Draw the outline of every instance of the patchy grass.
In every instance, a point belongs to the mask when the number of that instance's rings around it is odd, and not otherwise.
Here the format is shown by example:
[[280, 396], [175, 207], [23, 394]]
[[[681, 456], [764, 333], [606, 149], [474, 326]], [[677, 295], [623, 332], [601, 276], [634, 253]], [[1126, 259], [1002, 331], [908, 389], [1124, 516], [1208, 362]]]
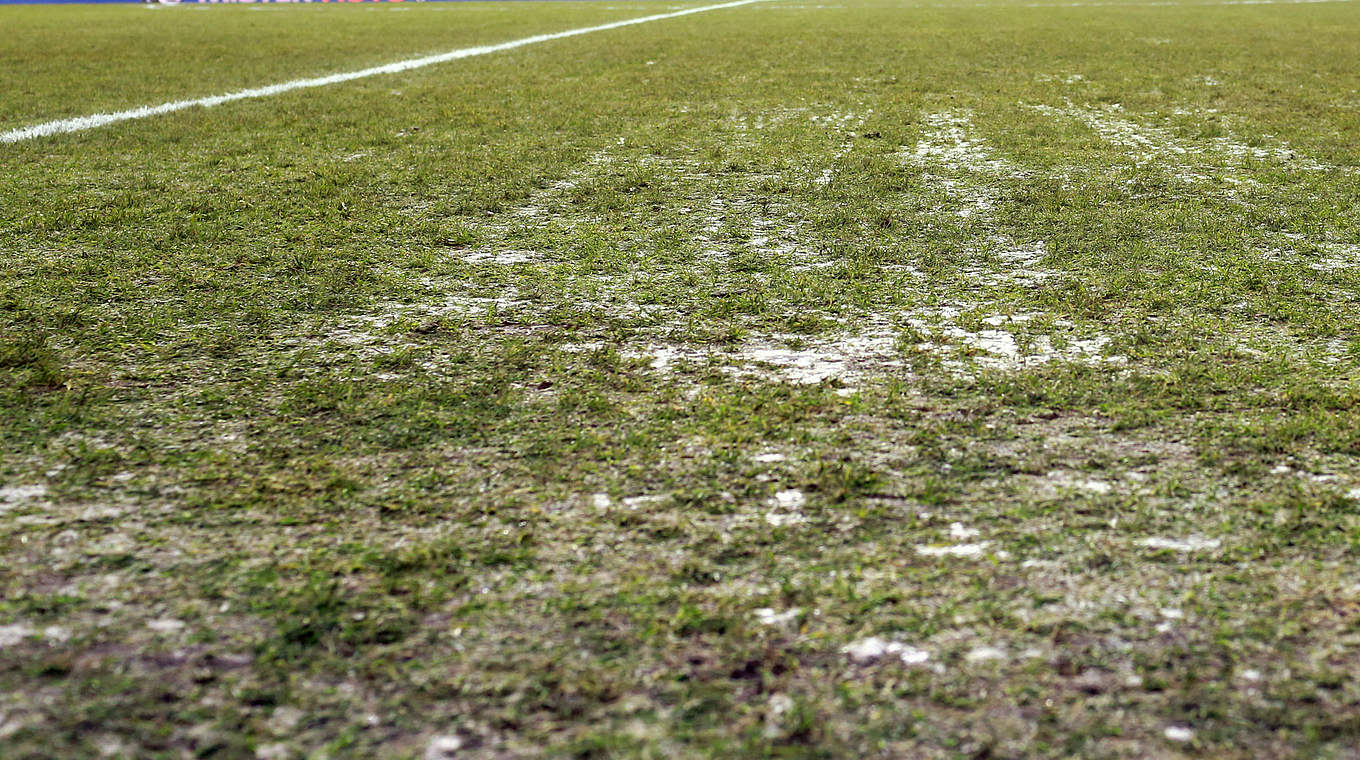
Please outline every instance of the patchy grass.
[[[7, 756], [784, 757], [1345, 756], [1358, 738], [1360, 387], [1359, 69], [1360, 25], [1347, 4], [1032, 8], [855, 4], [827, 7], [772, 1], [271, 98], [188, 112], [0, 148], [0, 539], [8, 559], [0, 576], [0, 754]], [[656, 12], [656, 5], [462, 3], [408, 7], [7, 8], [0, 72], [3, 127], [239, 87]]]

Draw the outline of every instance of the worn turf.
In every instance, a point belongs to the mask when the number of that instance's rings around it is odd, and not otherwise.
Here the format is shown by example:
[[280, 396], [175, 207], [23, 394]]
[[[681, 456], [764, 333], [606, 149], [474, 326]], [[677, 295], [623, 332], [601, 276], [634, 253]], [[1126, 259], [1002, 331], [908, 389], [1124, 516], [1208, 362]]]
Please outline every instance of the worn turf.
[[[1045, 7], [771, 1], [338, 85], [0, 146], [0, 695], [2, 757], [176, 757], [1349, 757], [1360, 738], [1360, 327], [1360, 14], [1352, 3]], [[650, 4], [462, 3], [380, 7], [17, 7], [0, 10], [0, 129], [248, 87], [685, 7]]]

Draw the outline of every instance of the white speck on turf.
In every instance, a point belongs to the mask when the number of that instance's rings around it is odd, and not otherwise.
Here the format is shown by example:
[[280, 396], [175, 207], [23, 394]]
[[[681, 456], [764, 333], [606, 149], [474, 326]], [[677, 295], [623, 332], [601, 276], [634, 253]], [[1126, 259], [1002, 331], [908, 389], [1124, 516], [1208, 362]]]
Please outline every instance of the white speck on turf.
[[14, 646], [34, 634], [34, 629], [24, 623], [15, 624], [0, 626], [0, 647]]
[[172, 633], [180, 631], [185, 627], [185, 623], [180, 620], [166, 618], [147, 621], [146, 627], [151, 630], [158, 633]]
[[773, 498], [772, 505], [783, 509], [799, 509], [806, 504], [806, 497], [802, 492], [796, 489], [788, 489], [775, 494]]
[[876, 661], [886, 655], [895, 655], [905, 664], [913, 665], [923, 663], [929, 659], [929, 653], [925, 651], [894, 641], [888, 641], [876, 636], [858, 641], [843, 647], [841, 651], [857, 663], [864, 664]]
[[961, 522], [953, 522], [949, 527], [949, 531], [950, 537], [959, 540], [964, 540], [976, 537], [981, 533], [976, 529], [965, 527]]
[[1187, 727], [1179, 726], [1168, 726], [1164, 731], [1165, 738], [1171, 741], [1182, 743], [1187, 743], [1194, 740], [1195, 734], [1193, 730]]
[[24, 485], [0, 487], [0, 503], [9, 504], [18, 504], [41, 498], [47, 494], [46, 486], [39, 484], [33, 485]]
[[768, 524], [774, 527], [782, 527], [796, 525], [807, 522], [807, 517], [799, 513], [780, 513], [772, 510], [766, 513], [765, 519]]
[[973, 664], [991, 661], [1001, 661], [1007, 659], [1007, 654], [1002, 650], [996, 647], [988, 646], [984, 646], [973, 649], [964, 656], [966, 661]]
[[458, 736], [436, 736], [431, 739], [424, 756], [425, 760], [455, 760], [458, 753], [463, 747], [464, 741]]
[[767, 625], [782, 625], [794, 621], [801, 613], [801, 608], [796, 607], [780, 612], [770, 608], [761, 608], [754, 611], [757, 620], [760, 624]]
[[1088, 479], [1073, 477], [1065, 474], [1060, 471], [1049, 472], [1047, 477], [1055, 486], [1077, 489], [1100, 495], [1107, 494], [1114, 490], [1108, 482], [1096, 479]]
[[784, 731], [782, 724], [785, 715], [795, 708], [795, 700], [784, 694], [775, 694], [770, 697], [765, 718], [766, 722], [764, 733], [767, 739], [775, 739], [782, 735]]
[[767, 453], [754, 456], [754, 461], [758, 463], [776, 463], [786, 461], [787, 457], [783, 454], [779, 453]]
[[1221, 541], [1217, 539], [1210, 539], [1192, 536], [1184, 539], [1174, 539], [1158, 537], [1152, 537], [1140, 540], [1139, 544], [1148, 548], [1169, 550], [1183, 552], [1217, 549], [1221, 546]]
[[915, 547], [917, 553], [923, 556], [939, 557], [980, 558], [985, 554], [989, 541], [984, 541], [975, 543], [948, 545], [919, 545]]
[[488, 263], [500, 265], [513, 265], [529, 263], [535, 261], [538, 257], [532, 252], [519, 250], [498, 252], [479, 250], [461, 252], [461, 258], [468, 263]]
[[256, 760], [286, 760], [294, 755], [288, 745], [280, 742], [261, 745], [256, 749], [255, 756]]

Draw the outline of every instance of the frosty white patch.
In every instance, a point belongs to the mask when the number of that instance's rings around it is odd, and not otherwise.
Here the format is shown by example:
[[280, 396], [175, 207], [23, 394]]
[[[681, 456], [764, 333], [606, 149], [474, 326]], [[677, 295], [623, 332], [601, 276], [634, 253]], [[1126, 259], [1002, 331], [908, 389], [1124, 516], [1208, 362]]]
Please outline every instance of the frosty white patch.
[[1150, 537], [1137, 542], [1143, 546], [1154, 549], [1162, 549], [1183, 552], [1188, 552], [1201, 550], [1218, 549], [1222, 542], [1218, 539], [1208, 539], [1200, 537], [1190, 537], [1183, 539], [1174, 539], [1158, 537]]
[[919, 545], [915, 547], [917, 553], [923, 556], [939, 557], [978, 558], [983, 557], [990, 542], [988, 541], [974, 543], [950, 545]]
[[878, 637], [869, 637], [841, 648], [842, 653], [849, 655], [855, 662], [863, 664], [875, 661], [886, 655], [895, 655], [905, 664], [913, 665], [923, 663], [929, 659], [929, 653], [925, 651], [894, 641], [887, 641]]
[[754, 611], [757, 621], [764, 625], [782, 625], [794, 621], [801, 613], [801, 608], [794, 607], [782, 612], [778, 612], [771, 608], [761, 608]]

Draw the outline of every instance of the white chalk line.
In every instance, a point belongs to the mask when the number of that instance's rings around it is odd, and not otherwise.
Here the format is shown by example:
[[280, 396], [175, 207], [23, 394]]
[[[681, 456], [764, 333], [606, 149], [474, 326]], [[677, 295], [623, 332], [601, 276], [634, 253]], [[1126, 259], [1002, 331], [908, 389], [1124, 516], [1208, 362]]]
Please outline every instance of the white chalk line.
[[109, 113], [101, 113], [51, 121], [0, 133], [0, 143], [13, 143], [36, 138], [91, 129], [123, 121], [146, 118], [199, 106], [210, 107], [238, 100], [267, 97], [295, 90], [326, 86], [383, 74], [393, 74], [460, 59], [505, 51], [539, 43], [699, 13], [747, 5], [766, 0], [735, 0], [730, 2], [635, 18], [558, 32], [537, 35], [496, 44], [459, 49], [433, 55], [409, 59], [374, 67], [313, 78], [300, 79], [218, 95], [170, 102]]

